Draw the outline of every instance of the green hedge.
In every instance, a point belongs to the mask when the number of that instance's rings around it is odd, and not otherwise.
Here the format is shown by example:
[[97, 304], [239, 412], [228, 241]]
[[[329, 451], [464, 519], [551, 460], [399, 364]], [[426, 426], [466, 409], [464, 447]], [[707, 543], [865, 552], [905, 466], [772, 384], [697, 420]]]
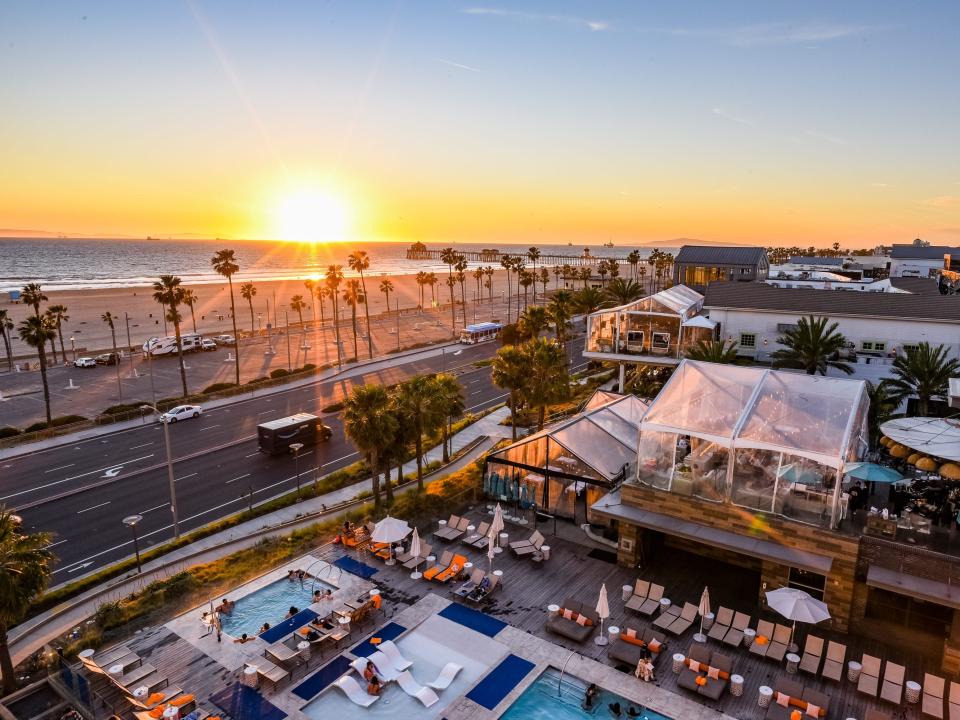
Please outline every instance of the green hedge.
[[87, 420], [86, 417], [78, 415], [68, 415], [53, 418], [50, 423], [44, 422], [35, 423], [24, 429], [24, 433], [29, 433], [51, 428], [67, 425]]
[[4, 426], [0, 428], [0, 439], [15, 436], [21, 433], [21, 432], [18, 428], [10, 426]]
[[237, 383], [223, 382], [218, 382], [208, 386], [201, 391], [203, 395], [219, 392], [237, 387]]

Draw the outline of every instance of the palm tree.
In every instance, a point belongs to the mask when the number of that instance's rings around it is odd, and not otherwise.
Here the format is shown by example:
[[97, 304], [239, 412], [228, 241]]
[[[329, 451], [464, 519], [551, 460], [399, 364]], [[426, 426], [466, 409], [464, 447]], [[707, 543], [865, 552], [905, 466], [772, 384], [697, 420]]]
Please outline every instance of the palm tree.
[[573, 305], [579, 313], [589, 314], [597, 311], [604, 304], [604, 294], [600, 289], [592, 287], [585, 287], [573, 293]]
[[[380, 485], [380, 449], [389, 447], [397, 428], [397, 420], [390, 411], [391, 405], [387, 390], [381, 385], [356, 385], [344, 402], [344, 408], [341, 415], [345, 434], [365, 457], [372, 476], [372, 488], [375, 506], [375, 513], [379, 514], [381, 508]], [[353, 280], [349, 281], [356, 283], [356, 293], [363, 293], [359, 281]]]
[[333, 319], [335, 331], [335, 339], [337, 350], [337, 355], [338, 369], [342, 364], [342, 353], [340, 331], [338, 299], [338, 293], [343, 277], [342, 266], [338, 265], [329, 265], [325, 275], [325, 280], [328, 292], [333, 304]]
[[[232, 282], [232, 278], [240, 269], [235, 257], [235, 251], [231, 249], [223, 249], [215, 254], [211, 260], [212, 267], [219, 274], [227, 278], [229, 287], [231, 306], [231, 315], [233, 334], [236, 340], [235, 353], [235, 384], [240, 385], [240, 375], [239, 371], [240, 359], [240, 354], [239, 350], [240, 344], [238, 336], [234, 292]], [[184, 388], [186, 394], [186, 384], [184, 379]]]
[[900, 401], [891, 395], [888, 384], [884, 382], [874, 383], [867, 381], [866, 387], [869, 400], [868, 417], [868, 427], [870, 447], [876, 447], [881, 435], [880, 427], [891, 418], [900, 405]]
[[441, 261], [448, 265], [448, 278], [447, 283], [450, 290], [451, 315], [452, 325], [452, 331], [453, 337], [456, 337], [456, 323], [454, 293], [453, 268], [457, 261], [459, 256], [452, 247], [446, 247], [441, 252]]
[[563, 273], [563, 269], [561, 266], [555, 265], [552, 270], [554, 277], [555, 290], [559, 288], [559, 280]]
[[322, 285], [317, 285], [314, 292], [320, 312], [320, 320], [321, 328], [325, 323], [325, 299], [330, 297], [331, 293], [330, 289]]
[[100, 317], [110, 328], [112, 341], [112, 349], [116, 362], [118, 390], [118, 397], [122, 398], [122, 386], [120, 380], [120, 362], [117, 350], [115, 322], [118, 318], [108, 311]]
[[555, 291], [550, 303], [547, 307], [548, 316], [554, 327], [557, 340], [560, 345], [565, 347], [566, 337], [567, 330], [571, 327], [573, 296], [569, 291], [564, 289]]
[[189, 394], [187, 384], [185, 367], [183, 357], [180, 326], [181, 316], [177, 308], [182, 302], [184, 289], [181, 285], [181, 278], [170, 275], [161, 275], [158, 281], [153, 283], [153, 299], [169, 311], [164, 314], [174, 325], [179, 365], [182, 384], [183, 395], [185, 399]]
[[486, 277], [484, 284], [488, 291], [488, 296], [491, 304], [493, 300], [492, 291], [492, 279], [495, 272], [492, 266], [488, 266], [484, 268], [484, 273]]
[[[370, 265], [370, 261], [366, 251], [358, 250], [351, 253], [348, 257], [348, 264], [351, 269], [360, 274], [360, 282], [363, 299], [367, 297], [365, 282], [364, 270], [368, 269]], [[372, 335], [370, 324], [368, 304], [364, 302], [364, 309], [367, 333], [368, 347], [368, 355], [371, 360], [373, 356]]]
[[396, 404], [407, 420], [407, 424], [413, 427], [417, 472], [418, 490], [423, 491], [423, 437], [425, 433], [431, 433], [442, 423], [442, 416], [438, 416], [432, 379], [421, 375], [412, 378], [400, 384], [396, 396]]
[[611, 306], [625, 305], [642, 297], [644, 293], [642, 288], [639, 284], [632, 280], [617, 277], [611, 280], [611, 282], [603, 289], [603, 293]]
[[604, 287], [606, 275], [609, 273], [608, 264], [606, 260], [601, 260], [598, 264], [597, 269], [597, 273], [599, 274], [601, 281], [601, 287]]
[[493, 359], [491, 377], [494, 384], [498, 387], [508, 391], [508, 403], [511, 414], [511, 420], [512, 440], [516, 442], [517, 408], [531, 370], [528, 357], [518, 345], [507, 345], [500, 348]]
[[467, 316], [467, 305], [465, 295], [465, 286], [466, 276], [465, 269], [467, 266], [467, 262], [461, 255], [461, 258], [456, 265], [456, 272], [455, 277], [461, 289], [461, 299], [463, 314], [464, 326], [468, 325]]
[[641, 259], [639, 251], [634, 250], [629, 253], [627, 257], [627, 261], [631, 267], [631, 276], [633, 280], [637, 281], [637, 267]]
[[462, 388], [455, 376], [449, 373], [439, 373], [432, 378], [433, 391], [438, 413], [442, 419], [441, 425], [442, 431], [442, 462], [446, 464], [450, 458], [450, 428], [453, 418], [461, 416], [465, 409], [465, 405]]
[[549, 315], [546, 307], [537, 305], [534, 305], [527, 308], [522, 312], [518, 321], [518, 328], [522, 337], [526, 339], [535, 338], [539, 337], [540, 333], [548, 328], [550, 323]]
[[[52, 327], [56, 330], [56, 317], [49, 307], [44, 313], [44, 317]], [[56, 336], [50, 339], [50, 346], [54, 364], [58, 362], [55, 342]], [[64, 354], [64, 362], [66, 362], [66, 357]]]
[[535, 338], [520, 346], [528, 369], [527, 378], [522, 390], [526, 406], [538, 410], [538, 430], [542, 430], [545, 422], [546, 406], [565, 400], [569, 394], [569, 378], [567, 372], [565, 352], [561, 346], [554, 342], [545, 338]]
[[28, 316], [17, 327], [18, 334], [21, 340], [37, 350], [40, 366], [41, 377], [44, 396], [47, 421], [48, 425], [52, 420], [50, 405], [50, 395], [47, 374], [47, 368], [45, 346], [55, 335], [55, 330], [47, 318], [38, 315]]
[[311, 300], [311, 318], [312, 322], [316, 322], [316, 311], [314, 303], [313, 305], [314, 294], [316, 286], [315, 280], [307, 278], [304, 282], [304, 286], [307, 291], [307, 295]]
[[[537, 262], [541, 256], [541, 252], [537, 247], [533, 246], [528, 249], [526, 256], [531, 262], [533, 267], [532, 271], [535, 279], [537, 276]], [[536, 305], [536, 285], [534, 282], [533, 289], [533, 301]]]
[[247, 300], [250, 314], [251, 326], [251, 336], [254, 336], [256, 332], [254, 318], [254, 311], [252, 302], [257, 293], [257, 290], [253, 282], [243, 282], [240, 287], [240, 293], [243, 298]]
[[645, 279], [647, 268], [645, 265], [640, 265], [637, 270], [639, 278], [639, 282], [641, 286], [645, 288], [646, 293], [648, 289], [645, 283]]
[[777, 343], [786, 347], [771, 353], [774, 368], [781, 367], [802, 369], [809, 375], [821, 374], [825, 375], [828, 367], [833, 367], [849, 375], [854, 372], [850, 365], [838, 359], [838, 353], [847, 346], [847, 340], [838, 330], [837, 322], [830, 323], [829, 318], [809, 316], [798, 320], [796, 328], [786, 330], [782, 336], [777, 339]]
[[0, 672], [2, 672], [4, 693], [8, 694], [17, 689], [16, 675], [10, 653], [8, 634], [9, 628], [22, 621], [34, 599], [46, 589], [51, 573], [52, 554], [49, 549], [51, 538], [47, 533], [23, 533], [19, 519], [5, 509], [0, 511], [0, 598]]
[[40, 304], [47, 301], [48, 297], [43, 293], [40, 283], [29, 283], [22, 288], [20, 301], [24, 304], [34, 307], [34, 315], [40, 318]]
[[439, 283], [436, 273], [431, 271], [426, 273], [426, 284], [430, 285], [431, 291], [431, 299], [433, 304], [437, 303], [436, 302], [436, 287]]
[[[55, 304], [48, 307], [47, 312], [51, 317], [54, 326], [58, 334], [61, 352], [64, 362], [66, 362], [67, 357], [65, 351], [62, 329], [62, 325], [70, 320], [70, 316], [67, 314], [68, 308], [62, 304]], [[56, 362], [56, 354], [53, 361]]]
[[960, 362], [950, 358], [948, 349], [945, 345], [932, 346], [927, 342], [923, 342], [914, 348], [909, 348], [904, 355], [899, 355], [894, 361], [892, 368], [893, 376], [882, 381], [891, 399], [899, 403], [914, 395], [918, 397], [917, 408], [917, 415], [923, 417], [928, 415], [930, 400], [942, 398], [947, 395], [949, 380], [960, 372]]
[[427, 273], [423, 271], [419, 271], [415, 277], [416, 282], [418, 286], [419, 300], [419, 307], [422, 312], [424, 302], [424, 287], [426, 284], [426, 279]]
[[476, 283], [476, 297], [478, 302], [482, 302], [483, 295], [482, 294], [481, 284], [484, 277], [484, 267], [477, 267], [472, 273]]
[[518, 278], [519, 284], [523, 287], [524, 299], [524, 309], [526, 309], [528, 305], [528, 291], [530, 286], [534, 284], [534, 278], [532, 273], [521, 266], [518, 270]]
[[511, 302], [512, 298], [511, 293], [512, 288], [511, 283], [511, 271], [514, 265], [514, 260], [508, 255], [506, 254], [501, 257], [500, 264], [506, 271], [507, 288], [506, 292], [508, 304], [507, 324], [510, 324], [511, 320]]
[[10, 317], [7, 309], [0, 309], [0, 334], [4, 343], [8, 367], [8, 370], [12, 372], [13, 368], [12, 357], [11, 338], [10, 334], [14, 328], [14, 324]]
[[692, 360], [709, 362], [721, 364], [731, 364], [737, 359], [737, 344], [732, 341], [710, 340], [709, 341], [701, 340], [685, 352], [685, 357]]
[[[384, 294], [387, 311], [389, 314], [390, 307], [389, 300], [389, 296], [392, 291], [394, 291], [394, 286], [392, 282], [388, 277], [381, 280], [379, 287], [380, 292]], [[397, 311], [399, 314], [399, 307], [397, 303]]]
[[302, 295], [296, 294], [291, 297], [289, 305], [291, 310], [298, 313], [299, 324], [303, 327], [302, 311], [308, 306]]
[[343, 296], [343, 300], [348, 303], [351, 309], [351, 313], [353, 333], [354, 357], [355, 361], [359, 359], [358, 350], [357, 306], [361, 304], [365, 304], [365, 296], [360, 283], [356, 278], [351, 278], [346, 281]]
[[539, 274], [539, 280], [543, 287], [542, 290], [542, 295], [546, 298], [547, 288], [549, 283], [550, 275], [550, 271], [545, 267], [541, 267]]
[[592, 268], [589, 266], [583, 266], [579, 271], [579, 277], [583, 282], [583, 287], [585, 290], [588, 286], [588, 284], [592, 277]]
[[196, 294], [192, 289], [186, 288], [183, 294], [183, 303], [190, 308], [192, 325], [194, 334], [198, 333], [195, 318], [195, 306], [198, 301], [198, 298]]

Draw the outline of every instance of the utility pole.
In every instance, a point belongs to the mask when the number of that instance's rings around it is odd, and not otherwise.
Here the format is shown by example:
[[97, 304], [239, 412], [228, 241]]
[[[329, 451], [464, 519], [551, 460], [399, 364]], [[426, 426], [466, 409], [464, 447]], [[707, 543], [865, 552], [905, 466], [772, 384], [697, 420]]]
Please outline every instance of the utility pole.
[[130, 376], [134, 378], [135, 372], [133, 361], [133, 355], [130, 331], [130, 326], [128, 313], [124, 312], [125, 318], [127, 341], [127, 345], [130, 362]]
[[288, 371], [292, 371], [291, 350], [290, 338], [289, 325], [288, 312], [285, 308], [285, 330], [287, 350], [288, 360]]

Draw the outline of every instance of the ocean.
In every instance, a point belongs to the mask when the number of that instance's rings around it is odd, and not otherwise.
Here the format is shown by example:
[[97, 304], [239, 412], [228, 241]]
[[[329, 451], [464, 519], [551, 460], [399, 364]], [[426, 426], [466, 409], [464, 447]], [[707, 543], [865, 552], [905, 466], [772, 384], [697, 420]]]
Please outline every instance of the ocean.
[[[355, 249], [364, 249], [370, 257], [369, 276], [407, 274], [422, 271], [447, 271], [447, 266], [437, 261], [409, 260], [405, 258], [408, 243], [324, 244], [314, 245], [290, 242], [201, 240], [191, 241], [107, 239], [31, 238], [0, 238], [0, 293], [20, 289], [25, 283], [38, 282], [48, 291], [148, 286], [161, 274], [179, 275], [187, 285], [221, 283], [224, 279], [212, 271], [210, 260], [215, 251], [228, 247], [235, 250], [243, 281], [300, 279], [323, 274], [329, 264], [341, 264], [348, 277], [347, 255]], [[635, 248], [646, 258], [653, 249], [649, 247], [615, 246], [589, 246], [594, 257], [624, 257]], [[505, 253], [524, 254], [530, 246], [492, 243], [461, 243], [450, 245], [461, 251], [478, 251], [484, 248], [496, 248]], [[585, 246], [537, 245], [543, 254], [580, 255]], [[428, 249], [439, 249], [445, 245], [427, 243]], [[472, 262], [470, 268], [491, 263]], [[676, 248], [665, 247], [663, 251], [676, 252]]]

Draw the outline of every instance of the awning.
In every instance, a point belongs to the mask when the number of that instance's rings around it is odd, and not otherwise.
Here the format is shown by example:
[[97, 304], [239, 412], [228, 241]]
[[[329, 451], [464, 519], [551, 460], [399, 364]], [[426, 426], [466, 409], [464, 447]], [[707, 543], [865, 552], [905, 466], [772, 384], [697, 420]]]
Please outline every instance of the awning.
[[899, 418], [884, 423], [881, 427], [881, 431], [884, 435], [901, 444], [916, 451], [952, 461], [960, 461], [960, 421], [953, 419], [922, 417], [912, 417], [910, 418]]
[[608, 518], [691, 540], [703, 544], [770, 561], [823, 575], [829, 574], [832, 566], [832, 558], [796, 549], [768, 540], [754, 538], [634, 507], [622, 503], [620, 490], [606, 495], [590, 507], [593, 511]]
[[922, 600], [960, 610], [960, 589], [942, 582], [928, 579], [872, 565], [868, 569], [866, 581], [867, 585], [899, 594], [918, 598]]
[[713, 330], [716, 326], [716, 323], [704, 316], [698, 315], [682, 322], [682, 327], [688, 327], [701, 328]]

